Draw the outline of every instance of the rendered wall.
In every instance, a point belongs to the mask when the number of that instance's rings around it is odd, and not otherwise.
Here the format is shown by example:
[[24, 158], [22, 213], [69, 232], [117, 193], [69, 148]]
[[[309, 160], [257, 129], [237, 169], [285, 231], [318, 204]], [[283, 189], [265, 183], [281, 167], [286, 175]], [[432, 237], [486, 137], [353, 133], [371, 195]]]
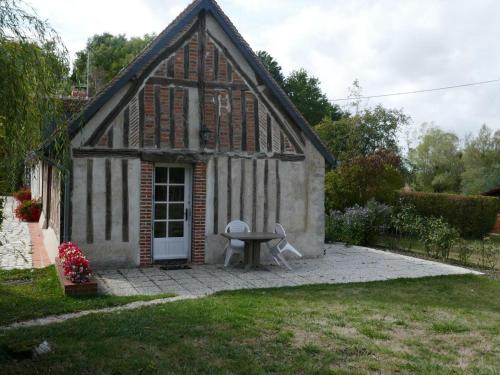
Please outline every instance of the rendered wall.
[[[72, 217], [71, 234], [71, 240], [77, 243], [95, 266], [100, 267], [124, 265], [128, 266], [139, 266], [139, 204], [140, 160], [136, 159], [104, 158], [75, 158], [73, 162]], [[126, 160], [126, 187], [124, 190], [124, 160]], [[106, 212], [110, 209], [111, 223], [106, 223]], [[124, 194], [127, 190], [128, 204], [124, 206]], [[124, 215], [125, 209], [128, 213]]]
[[[206, 263], [223, 263], [225, 246], [228, 241], [220, 235], [230, 220], [244, 220], [253, 231], [273, 231], [275, 223], [281, 223], [285, 228], [290, 242], [306, 257], [314, 257], [322, 255], [324, 247], [324, 160], [312, 145], [307, 145], [306, 150], [306, 161], [298, 162], [286, 162], [274, 160], [231, 159], [229, 165], [227, 156], [209, 160], [207, 176], [207, 209], [206, 224], [207, 236], [205, 257]], [[266, 245], [262, 245], [262, 261], [270, 261]]]

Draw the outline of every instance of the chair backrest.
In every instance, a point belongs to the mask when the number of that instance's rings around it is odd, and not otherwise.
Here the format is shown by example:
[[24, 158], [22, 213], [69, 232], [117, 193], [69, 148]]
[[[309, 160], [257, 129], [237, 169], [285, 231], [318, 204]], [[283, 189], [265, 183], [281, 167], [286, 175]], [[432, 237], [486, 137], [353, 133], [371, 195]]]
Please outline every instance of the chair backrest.
[[276, 222], [274, 232], [283, 236], [283, 238], [286, 238], [286, 233], [284, 228], [281, 224], [277, 223]]
[[228, 223], [225, 229], [226, 234], [227, 233], [235, 233], [250, 232], [250, 229], [248, 225], [244, 222], [239, 220], [235, 220]]

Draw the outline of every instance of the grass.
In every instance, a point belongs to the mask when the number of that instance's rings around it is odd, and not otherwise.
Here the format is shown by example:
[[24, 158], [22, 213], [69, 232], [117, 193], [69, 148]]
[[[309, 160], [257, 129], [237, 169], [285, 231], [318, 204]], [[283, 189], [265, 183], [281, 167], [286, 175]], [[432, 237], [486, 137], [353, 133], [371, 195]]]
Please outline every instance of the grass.
[[141, 296], [123, 297], [104, 295], [100, 295], [93, 297], [70, 297], [64, 295], [59, 283], [54, 266], [41, 269], [25, 270], [0, 270], [0, 326], [19, 321], [43, 317], [44, 316], [119, 305], [139, 300], [148, 300], [172, 295]]
[[[252, 374], [366, 373], [465, 374], [499, 374], [500, 355], [500, 282], [483, 277], [468, 275], [341, 285], [319, 285], [290, 288], [225, 292], [201, 299], [177, 302], [117, 313], [88, 316], [54, 325], [0, 332], [0, 366], [3, 374], [32, 372], [58, 374], [74, 373], [93, 374], [221, 373]], [[47, 340], [53, 348], [52, 352], [36, 360], [14, 358], [8, 354], [8, 347]]]
[[[386, 235], [378, 238], [375, 245], [392, 250], [400, 250], [414, 254], [428, 256], [422, 243], [415, 239], [406, 237], [397, 237]], [[472, 254], [467, 264], [465, 265], [482, 268], [482, 262], [481, 255], [477, 252]], [[491, 241], [498, 247], [497, 260], [495, 268], [496, 270], [500, 270], [500, 237], [491, 236]], [[452, 263], [461, 264], [457, 250], [452, 247], [448, 260]], [[479, 248], [481, 240], [462, 240], [471, 245], [475, 245]]]

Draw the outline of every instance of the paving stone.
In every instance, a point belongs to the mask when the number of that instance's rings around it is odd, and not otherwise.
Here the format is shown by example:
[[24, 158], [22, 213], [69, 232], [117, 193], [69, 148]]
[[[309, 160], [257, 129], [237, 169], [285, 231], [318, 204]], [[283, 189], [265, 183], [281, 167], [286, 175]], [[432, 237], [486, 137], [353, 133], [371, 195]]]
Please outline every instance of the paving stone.
[[[439, 275], [471, 273], [475, 272], [463, 268], [414, 258], [393, 253], [356, 246], [348, 247], [341, 245], [326, 245], [326, 255], [315, 259], [290, 260], [293, 272], [275, 265], [265, 266], [258, 270], [246, 272], [243, 268], [206, 265], [208, 266], [195, 266], [190, 270], [167, 271], [146, 269], [150, 271], [135, 269], [125, 269], [108, 276], [98, 277], [98, 282], [103, 284], [103, 289], [113, 294], [121, 295], [149, 294], [171, 292], [183, 296], [198, 296], [224, 290], [277, 287], [312, 284], [363, 282], [399, 278], [422, 277]], [[107, 275], [106, 270], [99, 275]]]
[[31, 239], [28, 224], [15, 218], [14, 211], [16, 204], [14, 197], [0, 197], [0, 198], [6, 198], [4, 209], [4, 219], [0, 231], [0, 269], [10, 270], [13, 269], [27, 269], [32, 268], [32, 256]]
[[163, 293], [159, 288], [141, 288], [143, 289], [138, 289], [137, 292], [138, 295], [154, 295], [158, 294]]

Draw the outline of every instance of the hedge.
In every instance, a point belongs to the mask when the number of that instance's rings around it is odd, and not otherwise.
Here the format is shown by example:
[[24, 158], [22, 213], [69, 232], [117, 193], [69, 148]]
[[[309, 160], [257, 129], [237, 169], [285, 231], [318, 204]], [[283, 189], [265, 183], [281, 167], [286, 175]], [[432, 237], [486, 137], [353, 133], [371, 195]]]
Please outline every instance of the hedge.
[[491, 232], [496, 220], [496, 217], [500, 210], [500, 199], [495, 197], [477, 196], [468, 196], [451, 194], [437, 193], [405, 192], [401, 191], [399, 194], [402, 203], [412, 204], [420, 215], [425, 216], [442, 217], [451, 225], [458, 229], [462, 237], [467, 238], [481, 238]]

